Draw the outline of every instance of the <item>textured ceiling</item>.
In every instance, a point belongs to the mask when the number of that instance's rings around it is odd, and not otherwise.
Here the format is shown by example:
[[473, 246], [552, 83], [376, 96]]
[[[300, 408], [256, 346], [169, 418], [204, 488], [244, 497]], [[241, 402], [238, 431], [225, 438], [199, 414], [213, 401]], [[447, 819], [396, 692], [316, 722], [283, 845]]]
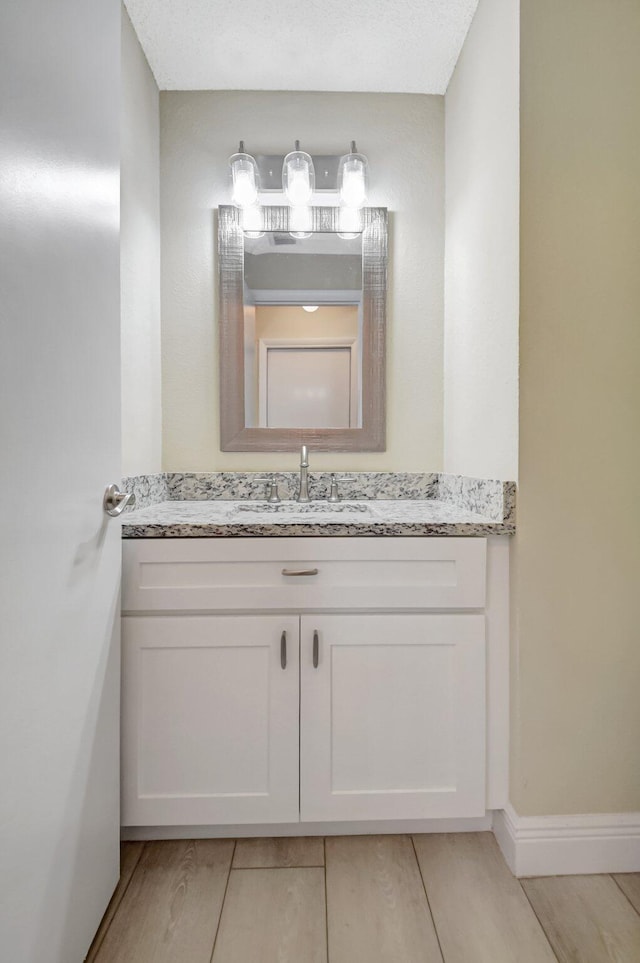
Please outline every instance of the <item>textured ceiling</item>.
[[160, 89], [365, 91], [444, 94], [479, 0], [125, 0], [126, 6]]

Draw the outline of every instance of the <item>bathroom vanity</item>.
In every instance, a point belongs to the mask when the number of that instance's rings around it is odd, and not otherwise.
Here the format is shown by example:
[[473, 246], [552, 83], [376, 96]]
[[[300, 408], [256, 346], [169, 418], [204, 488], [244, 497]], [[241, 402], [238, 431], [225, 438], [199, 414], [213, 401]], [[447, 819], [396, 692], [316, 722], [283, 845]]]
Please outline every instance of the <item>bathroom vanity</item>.
[[305, 506], [286, 501], [275, 507], [256, 499], [250, 476], [236, 476], [232, 488], [253, 492], [254, 498], [229, 499], [231, 481], [214, 476], [172, 476], [163, 500], [123, 516], [123, 826], [170, 828], [183, 835], [205, 826], [210, 834], [258, 833], [365, 830], [369, 827], [447, 818], [475, 818], [504, 805], [507, 791], [508, 679], [508, 536], [514, 530], [512, 487], [486, 482], [485, 491], [446, 476], [403, 476], [405, 498], [386, 498], [382, 476], [362, 475], [343, 485], [348, 499], [336, 507], [319, 498]]

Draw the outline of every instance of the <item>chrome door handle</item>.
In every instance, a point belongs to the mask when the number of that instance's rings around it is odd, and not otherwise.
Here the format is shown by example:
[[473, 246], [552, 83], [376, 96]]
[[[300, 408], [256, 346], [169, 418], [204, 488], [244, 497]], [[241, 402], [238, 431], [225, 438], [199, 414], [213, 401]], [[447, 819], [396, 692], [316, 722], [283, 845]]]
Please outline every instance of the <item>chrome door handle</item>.
[[127, 493], [120, 492], [116, 484], [112, 484], [106, 488], [103, 499], [103, 507], [105, 512], [112, 517], [117, 517], [122, 513], [127, 505], [135, 504], [135, 495], [131, 492]]
[[290, 577], [307, 576], [314, 576], [318, 574], [319, 570], [318, 568], [309, 569], [301, 570], [292, 570], [284, 568], [281, 573], [284, 576]]
[[281, 667], [283, 670], [286, 669], [287, 659], [286, 631], [283, 631], [281, 636], [280, 649], [280, 657]]
[[317, 669], [319, 662], [319, 634], [316, 629], [313, 634], [313, 667]]

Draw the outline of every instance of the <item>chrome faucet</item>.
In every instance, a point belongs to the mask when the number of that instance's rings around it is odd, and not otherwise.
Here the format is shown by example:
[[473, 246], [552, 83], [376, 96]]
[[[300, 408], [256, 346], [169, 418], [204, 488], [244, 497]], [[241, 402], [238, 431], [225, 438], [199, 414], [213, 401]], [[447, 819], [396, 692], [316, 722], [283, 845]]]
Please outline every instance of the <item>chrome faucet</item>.
[[301, 503], [307, 503], [310, 501], [308, 489], [308, 470], [309, 466], [307, 445], [303, 444], [301, 447], [300, 460], [300, 473], [299, 488], [296, 500]]

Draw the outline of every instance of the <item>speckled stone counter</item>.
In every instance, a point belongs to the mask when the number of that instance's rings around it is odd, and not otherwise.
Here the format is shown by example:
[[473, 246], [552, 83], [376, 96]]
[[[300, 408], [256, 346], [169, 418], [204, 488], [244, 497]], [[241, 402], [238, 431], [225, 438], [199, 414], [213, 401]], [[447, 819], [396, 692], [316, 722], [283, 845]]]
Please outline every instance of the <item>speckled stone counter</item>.
[[310, 484], [311, 503], [302, 505], [292, 500], [297, 484], [297, 473], [283, 473], [277, 476], [283, 501], [275, 506], [264, 501], [264, 475], [247, 473], [182, 474], [176, 473], [123, 479], [123, 489], [136, 493], [136, 508], [122, 515], [122, 531], [125, 538], [345, 536], [471, 536], [510, 535], [515, 532], [515, 483], [438, 474], [364, 473], [337, 477], [343, 501], [336, 505], [326, 502], [330, 476], [319, 473]]

